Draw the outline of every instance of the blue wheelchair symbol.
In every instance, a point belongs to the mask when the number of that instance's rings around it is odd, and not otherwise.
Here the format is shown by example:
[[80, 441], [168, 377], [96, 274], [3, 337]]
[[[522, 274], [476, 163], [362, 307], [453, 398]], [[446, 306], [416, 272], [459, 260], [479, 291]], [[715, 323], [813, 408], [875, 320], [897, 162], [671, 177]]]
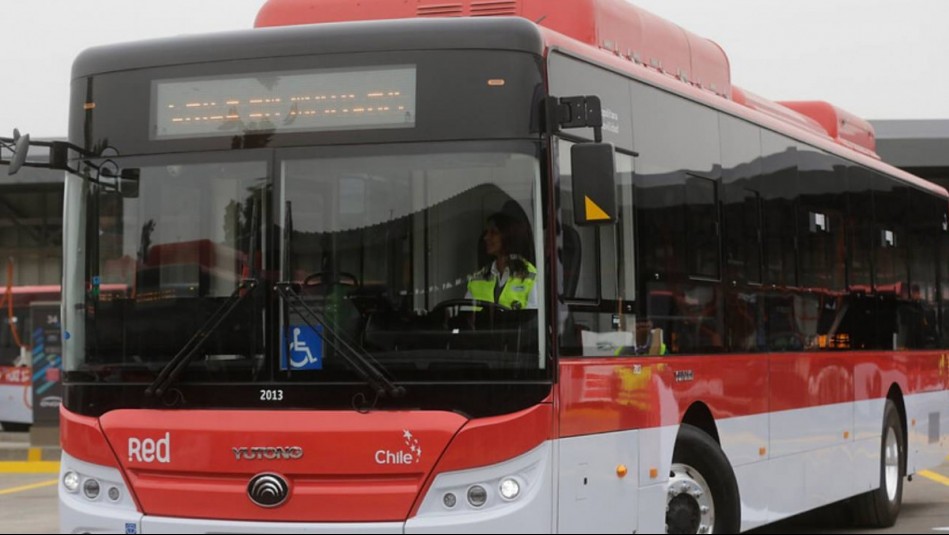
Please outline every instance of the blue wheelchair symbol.
[[281, 370], [321, 370], [323, 366], [322, 358], [323, 352], [322, 327], [320, 326], [315, 330], [306, 325], [290, 325], [283, 342], [284, 353]]

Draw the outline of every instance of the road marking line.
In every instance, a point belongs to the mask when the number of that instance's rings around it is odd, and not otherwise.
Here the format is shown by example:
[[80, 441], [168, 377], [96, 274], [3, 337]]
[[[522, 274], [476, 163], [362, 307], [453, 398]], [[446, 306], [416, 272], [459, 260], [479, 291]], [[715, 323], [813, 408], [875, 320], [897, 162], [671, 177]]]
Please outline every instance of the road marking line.
[[11, 494], [24, 491], [56, 485], [59, 479], [55, 479], [47, 481], [6, 489], [0, 489], [0, 495]]
[[5, 473], [22, 473], [51, 474], [58, 473], [60, 469], [60, 461], [2, 461], [0, 464], [0, 474]]
[[948, 486], [949, 486], [949, 477], [944, 476], [940, 474], [927, 470], [922, 470], [917, 472], [920, 475], [935, 482]]

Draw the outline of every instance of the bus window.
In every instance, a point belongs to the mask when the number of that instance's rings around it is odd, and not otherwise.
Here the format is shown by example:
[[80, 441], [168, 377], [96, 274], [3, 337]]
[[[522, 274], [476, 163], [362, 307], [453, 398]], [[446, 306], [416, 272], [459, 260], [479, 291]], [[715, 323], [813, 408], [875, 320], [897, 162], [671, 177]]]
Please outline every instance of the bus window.
[[873, 177], [872, 173], [861, 167], [854, 165], [849, 165], [847, 169], [848, 189], [848, 213], [847, 230], [849, 234], [848, 277], [848, 288], [851, 293], [859, 293], [868, 294], [872, 287], [872, 266], [871, 262], [874, 246], [874, 237], [875, 231], [873, 222], [874, 214], [872, 186], [871, 182]]
[[761, 186], [759, 179], [761, 172], [761, 153], [760, 128], [724, 115], [720, 119], [723, 175], [723, 196], [724, 258], [725, 280], [736, 283], [761, 283]]
[[570, 143], [562, 140], [558, 144], [560, 177], [560, 216], [562, 232], [558, 255], [561, 262], [558, 267], [562, 282], [559, 299], [561, 305], [561, 350], [563, 355], [610, 356], [623, 353], [623, 349], [636, 345], [636, 317], [630, 313], [635, 300], [635, 257], [633, 197], [632, 184], [633, 157], [620, 153], [615, 154], [619, 213], [617, 224], [592, 227], [579, 227], [574, 224], [572, 198], [572, 178], [569, 173], [570, 165]]
[[764, 255], [764, 282], [777, 287], [792, 287], [797, 285], [796, 268], [796, 255], [794, 213], [794, 203], [797, 192], [797, 152], [795, 144], [786, 138], [764, 130], [762, 134], [762, 195], [764, 199], [763, 251]]
[[[86, 324], [100, 335], [86, 339], [85, 357], [103, 362], [154, 362], [175, 354], [192, 334], [237, 287], [242, 279], [252, 276], [250, 253], [259, 256], [263, 246], [260, 239], [252, 240], [250, 235], [261, 234], [262, 187], [268, 173], [264, 161], [141, 166], [138, 196], [123, 196], [108, 186], [89, 186], [90, 223], [86, 237]], [[262, 354], [262, 336], [252, 300], [246, 300], [209, 340], [204, 349], [218, 360], [236, 360], [238, 356], [254, 358]]]
[[799, 163], [797, 215], [798, 257], [800, 265], [800, 286], [804, 288], [817, 289], [839, 295], [844, 288], [846, 259], [844, 216], [846, 212], [846, 183], [841, 170], [838, 178], [839, 160], [825, 153], [802, 146], [798, 148]]
[[[543, 266], [535, 252], [539, 247], [539, 168], [533, 145], [466, 143], [369, 148], [363, 147], [289, 150], [281, 154], [280, 183], [283, 229], [281, 277], [300, 284], [301, 298], [326, 321], [319, 324], [355, 348], [370, 354], [400, 380], [464, 377], [496, 377], [506, 373], [535, 374], [546, 367], [546, 353], [540, 348], [543, 301]], [[311, 365], [282, 357], [280, 368], [288, 380], [350, 381], [353, 373], [339, 347], [327, 341]], [[308, 316], [297, 308], [284, 308], [282, 322], [299, 329], [306, 325]]]
[[936, 250], [932, 245], [938, 242], [938, 230], [942, 222], [941, 202], [933, 200], [920, 190], [912, 189], [909, 193], [909, 206], [907, 224], [910, 281], [909, 286], [909, 294], [898, 308], [899, 327], [900, 337], [905, 347], [912, 349], [921, 349], [937, 347], [938, 328], [936, 318], [937, 295]]

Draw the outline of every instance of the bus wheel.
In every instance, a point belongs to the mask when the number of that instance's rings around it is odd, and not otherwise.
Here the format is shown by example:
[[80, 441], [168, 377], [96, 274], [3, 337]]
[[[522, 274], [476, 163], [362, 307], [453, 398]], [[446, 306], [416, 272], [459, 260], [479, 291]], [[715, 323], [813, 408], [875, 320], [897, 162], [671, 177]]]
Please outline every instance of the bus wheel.
[[695, 426], [684, 424], [680, 427], [674, 452], [667, 494], [666, 531], [671, 534], [700, 533], [737, 533], [740, 528], [740, 504], [737, 483], [727, 458], [717, 443], [707, 434]]
[[894, 526], [901, 508], [903, 483], [906, 471], [904, 446], [904, 433], [898, 411], [894, 402], [887, 398], [884, 413], [881, 446], [880, 473], [880, 488], [855, 497], [853, 501], [854, 520], [861, 526], [883, 528]]
[[30, 424], [26, 423], [0, 422], [0, 428], [5, 431], [12, 432], [25, 432], [30, 430]]

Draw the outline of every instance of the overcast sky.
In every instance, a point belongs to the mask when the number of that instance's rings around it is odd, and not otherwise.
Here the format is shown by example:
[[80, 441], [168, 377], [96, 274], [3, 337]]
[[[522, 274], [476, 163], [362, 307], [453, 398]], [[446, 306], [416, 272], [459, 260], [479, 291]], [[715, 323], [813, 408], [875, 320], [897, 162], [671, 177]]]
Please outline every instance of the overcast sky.
[[[949, 2], [940, 0], [641, 0], [635, 3], [721, 45], [731, 59], [733, 84], [775, 100], [825, 99], [869, 119], [949, 119], [949, 30]], [[80, 51], [91, 46], [148, 38], [249, 28], [263, 0], [0, 0], [0, 32], [4, 53], [0, 58], [0, 135], [9, 136], [13, 126], [37, 136], [65, 136], [67, 126], [68, 81], [72, 61]]]

